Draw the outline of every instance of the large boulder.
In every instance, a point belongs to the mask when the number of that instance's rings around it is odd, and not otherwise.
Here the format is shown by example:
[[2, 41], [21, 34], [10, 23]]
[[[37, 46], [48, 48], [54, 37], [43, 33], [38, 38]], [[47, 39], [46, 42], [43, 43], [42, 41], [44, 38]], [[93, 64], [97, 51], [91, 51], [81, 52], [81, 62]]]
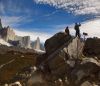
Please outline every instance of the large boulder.
[[86, 81], [84, 82], [83, 82], [81, 86], [93, 86], [90, 82]]
[[[53, 55], [52, 57], [54, 57], [60, 52], [59, 48], [60, 48], [67, 42], [72, 38], [69, 34], [66, 33], [68, 32], [60, 32], [56, 34], [50, 38], [46, 40], [45, 44], [44, 44], [46, 52], [47, 53], [43, 54], [38, 58], [37, 59], [37, 65], [36, 63], [37, 67], [39, 65], [46, 60], [50, 58], [50, 55], [54, 54]], [[55, 51], [58, 50], [57, 52]], [[61, 48], [61, 50], [62, 50], [62, 49]], [[54, 53], [55, 52], [57, 53]]]
[[45, 48], [46, 52], [48, 55], [52, 53], [56, 50], [60, 48], [63, 44], [69, 41], [72, 37], [69, 35], [65, 33], [61, 32], [60, 32], [56, 34], [52, 37], [46, 40], [45, 44]]
[[71, 77], [70, 75], [71, 79], [71, 83], [72, 81], [74, 85], [75, 84], [74, 86], [80, 86], [80, 84], [81, 84], [85, 81], [90, 80], [88, 81], [95, 82], [96, 80], [96, 83], [99, 79], [98, 74], [99, 76], [100, 67], [100, 63], [96, 60], [92, 58], [84, 58], [80, 63], [76, 65], [76, 68], [75, 66], [71, 73]]
[[[54, 59], [50, 60], [48, 64], [51, 71], [49, 74], [47, 72], [43, 73], [47, 76], [44, 79], [47, 81], [52, 82], [53, 84], [53, 82], [58, 80], [60, 77], [63, 81], [63, 84], [65, 84], [66, 82], [67, 85], [61, 85], [64, 86], [89, 86], [87, 85], [92, 86], [90, 85], [95, 86], [91, 84], [94, 84], [90, 82], [95, 82], [95, 84], [97, 84], [99, 86], [98, 83], [99, 85], [100, 79], [100, 65], [99, 61], [93, 58], [83, 58], [83, 59], [78, 61], [73, 59], [74, 60], [69, 59], [71, 60], [66, 60], [65, 62], [64, 58], [65, 58], [62, 54], [62, 52], [60, 52]], [[67, 82], [66, 81], [65, 77], [66, 78], [67, 76]]]
[[77, 37], [73, 39], [67, 47], [65, 45], [64, 51], [69, 54], [70, 58], [75, 58], [75, 59], [81, 56], [83, 51], [84, 43], [80, 38]]
[[88, 38], [85, 43], [84, 50], [83, 49], [83, 54], [86, 56], [91, 56], [89, 57], [93, 56], [97, 56], [100, 60], [100, 39], [98, 38]]

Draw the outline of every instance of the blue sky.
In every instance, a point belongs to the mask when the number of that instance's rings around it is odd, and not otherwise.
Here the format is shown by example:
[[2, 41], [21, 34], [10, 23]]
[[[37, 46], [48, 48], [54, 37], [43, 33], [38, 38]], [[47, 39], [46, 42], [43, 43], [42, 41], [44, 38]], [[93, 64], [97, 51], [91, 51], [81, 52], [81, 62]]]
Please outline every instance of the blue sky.
[[[72, 29], [74, 23], [77, 22], [81, 22], [85, 27], [85, 24], [89, 23], [92, 21], [97, 23], [100, 15], [100, 0], [83, 0], [85, 1], [79, 0], [0, 0], [0, 16], [2, 20], [3, 24], [3, 26], [8, 26], [8, 25], [16, 31], [16, 35], [17, 34], [24, 36], [22, 35], [30, 35], [32, 40], [35, 40], [37, 36], [41, 36], [40, 37], [43, 43], [47, 38], [48, 38], [57, 32], [64, 30], [65, 27], [68, 26]], [[90, 26], [86, 25], [90, 28], [91, 24]], [[99, 27], [97, 24], [95, 25]], [[72, 30], [71, 30], [72, 32], [74, 31]], [[87, 28], [86, 26], [85, 28]], [[97, 27], [96, 29], [98, 29]]]

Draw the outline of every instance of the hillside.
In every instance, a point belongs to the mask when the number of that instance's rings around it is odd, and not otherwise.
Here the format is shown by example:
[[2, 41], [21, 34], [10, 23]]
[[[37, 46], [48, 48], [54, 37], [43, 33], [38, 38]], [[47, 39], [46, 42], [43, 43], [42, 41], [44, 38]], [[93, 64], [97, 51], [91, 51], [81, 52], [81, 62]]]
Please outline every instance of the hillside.
[[8, 47], [6, 46], [0, 45], [0, 83], [10, 82], [10, 80], [12, 80], [16, 74], [17, 73], [23, 69], [23, 68], [31, 66], [34, 66], [36, 62], [36, 57], [37, 59], [38, 54], [36, 54], [34, 50], [27, 49], [27, 50], [23, 48], [12, 47]]

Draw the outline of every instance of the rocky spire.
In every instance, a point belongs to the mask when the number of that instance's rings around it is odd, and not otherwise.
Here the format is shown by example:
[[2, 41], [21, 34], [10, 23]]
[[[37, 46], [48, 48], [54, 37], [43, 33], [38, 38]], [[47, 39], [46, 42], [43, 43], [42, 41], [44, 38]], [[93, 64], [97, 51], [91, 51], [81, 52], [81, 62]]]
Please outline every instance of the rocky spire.
[[2, 26], [1, 18], [0, 20], [0, 29], [4, 28]]
[[38, 36], [37, 39], [34, 44], [34, 49], [40, 50], [40, 38]]

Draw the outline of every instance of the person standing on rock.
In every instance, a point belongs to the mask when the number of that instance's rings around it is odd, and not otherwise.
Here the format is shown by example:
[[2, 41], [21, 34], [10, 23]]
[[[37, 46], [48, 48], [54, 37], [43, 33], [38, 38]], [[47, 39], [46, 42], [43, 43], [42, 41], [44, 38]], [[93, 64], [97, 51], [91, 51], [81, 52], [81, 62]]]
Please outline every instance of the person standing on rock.
[[80, 24], [75, 23], [75, 27], [74, 28], [76, 31], [76, 38], [78, 36], [80, 39], [80, 29], [78, 28], [82, 25], [79, 23]]
[[65, 33], [69, 36], [70, 35], [68, 25], [65, 30]]

